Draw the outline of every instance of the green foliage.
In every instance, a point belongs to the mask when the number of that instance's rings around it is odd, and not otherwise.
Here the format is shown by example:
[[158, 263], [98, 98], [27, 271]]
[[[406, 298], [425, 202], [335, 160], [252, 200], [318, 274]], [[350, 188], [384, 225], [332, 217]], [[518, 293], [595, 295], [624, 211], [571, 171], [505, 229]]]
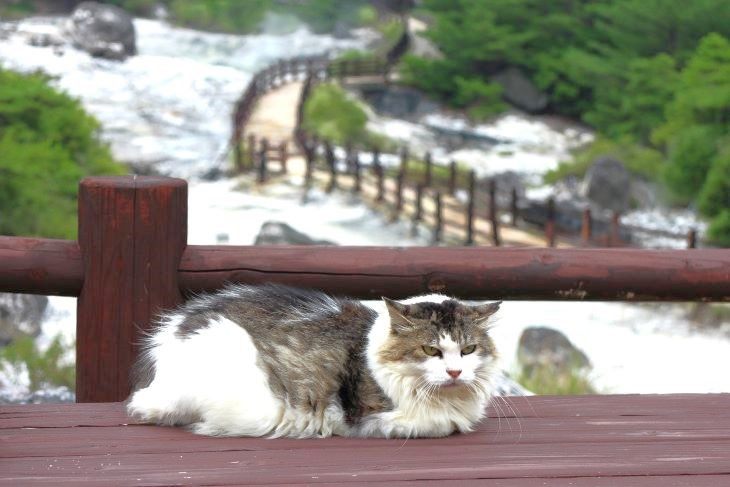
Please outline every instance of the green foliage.
[[726, 208], [714, 217], [708, 229], [708, 236], [713, 243], [725, 247], [730, 247], [730, 208]]
[[9, 345], [0, 350], [0, 362], [6, 362], [13, 367], [21, 367], [24, 363], [29, 373], [31, 390], [37, 390], [43, 387], [52, 386], [65, 386], [72, 390], [75, 390], [75, 364], [66, 362], [64, 358], [74, 347], [65, 345], [60, 336], [56, 336], [48, 348], [43, 353], [39, 350], [33, 338], [27, 336], [16, 339]]
[[502, 87], [498, 84], [494, 83], [489, 83], [477, 78], [468, 78], [455, 77], [456, 91], [453, 97], [454, 103], [458, 106], [465, 107], [470, 118], [477, 121], [481, 121], [504, 110], [506, 106], [501, 100]]
[[247, 0], [243, 2], [236, 0], [193, 1], [187, 0], [171, 0], [168, 5], [172, 19], [176, 23], [195, 28], [235, 33], [247, 33], [254, 32], [263, 19], [266, 13], [272, 6], [272, 0]]
[[300, 2], [292, 2], [281, 8], [306, 22], [317, 33], [333, 32], [338, 25], [349, 27], [360, 25], [360, 22], [372, 20], [372, 12], [367, 12], [362, 9], [370, 4], [367, 0], [308, 0]]
[[576, 367], [562, 368], [546, 366], [540, 367], [522, 367], [516, 375], [516, 381], [528, 390], [541, 395], [569, 395], [594, 394], [597, 392], [591, 383], [587, 373], [583, 368]]
[[699, 209], [701, 213], [707, 216], [712, 217], [719, 215], [725, 210], [730, 210], [730, 151], [726, 150], [713, 161], [711, 169], [708, 174], [697, 200]]
[[345, 92], [338, 86], [334, 84], [321, 84], [314, 88], [304, 107], [304, 116], [303, 125], [305, 129], [324, 139], [329, 140], [338, 145], [361, 142], [365, 141], [367, 136], [366, 126], [367, 116], [358, 103], [349, 98]]
[[79, 180], [86, 175], [107, 174], [121, 174], [124, 170], [113, 162], [107, 146], [99, 141], [97, 134], [99, 126], [97, 121], [85, 113], [78, 101], [51, 88], [46, 77], [39, 74], [24, 75], [0, 69], [0, 234], [73, 238], [76, 231], [76, 194]]
[[664, 165], [663, 156], [659, 151], [624, 140], [618, 142], [604, 138], [598, 138], [591, 144], [577, 151], [570, 162], [561, 162], [557, 168], [547, 172], [544, 176], [544, 181], [550, 185], [569, 176], [583, 177], [593, 161], [597, 158], [603, 156], [610, 156], [623, 162], [631, 173], [647, 180], [657, 180], [660, 176]]

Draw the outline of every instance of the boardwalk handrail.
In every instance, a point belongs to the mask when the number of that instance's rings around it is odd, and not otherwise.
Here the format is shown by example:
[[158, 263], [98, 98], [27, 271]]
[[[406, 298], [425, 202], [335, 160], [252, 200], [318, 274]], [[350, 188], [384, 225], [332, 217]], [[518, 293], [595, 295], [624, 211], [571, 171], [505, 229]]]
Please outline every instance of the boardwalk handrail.
[[720, 249], [660, 251], [617, 249], [558, 249], [450, 248], [187, 246], [187, 184], [175, 178], [126, 176], [87, 178], [81, 182], [79, 194], [79, 241], [0, 237], [0, 291], [69, 295], [79, 297], [77, 319], [77, 398], [78, 402], [121, 401], [129, 394], [128, 376], [140, 339], [160, 311], [182, 304], [185, 294], [216, 289], [228, 282], [256, 283], [274, 282], [318, 288], [328, 292], [375, 299], [383, 295], [398, 298], [414, 294], [437, 291], [468, 298], [651, 300], [673, 300], [730, 301], [730, 251]]

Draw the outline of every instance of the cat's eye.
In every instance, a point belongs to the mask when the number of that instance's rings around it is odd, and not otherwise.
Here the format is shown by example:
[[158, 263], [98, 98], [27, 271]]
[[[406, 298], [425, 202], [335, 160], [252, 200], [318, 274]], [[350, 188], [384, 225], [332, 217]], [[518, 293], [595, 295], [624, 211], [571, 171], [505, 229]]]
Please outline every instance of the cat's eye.
[[476, 349], [476, 345], [470, 345], [466, 347], [464, 347], [461, 351], [462, 355], [467, 355], [473, 353]]
[[424, 352], [425, 353], [430, 356], [441, 356], [441, 352], [438, 348], [426, 345], [425, 344], [422, 348]]

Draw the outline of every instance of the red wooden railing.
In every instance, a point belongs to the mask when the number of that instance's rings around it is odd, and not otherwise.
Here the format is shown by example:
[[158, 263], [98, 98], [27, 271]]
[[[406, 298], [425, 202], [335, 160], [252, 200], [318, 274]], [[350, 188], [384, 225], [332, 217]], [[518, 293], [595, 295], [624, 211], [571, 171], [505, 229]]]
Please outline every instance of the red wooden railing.
[[275, 282], [316, 288], [335, 294], [374, 299], [384, 296], [399, 298], [425, 292], [443, 292], [467, 299], [614, 300], [730, 301], [730, 249], [681, 250], [500, 248], [452, 247], [448, 248], [195, 246], [187, 244], [187, 184], [179, 179], [128, 176], [87, 178], [79, 186], [79, 241], [9, 237], [0, 237], [0, 291], [72, 296], [78, 296], [77, 335], [77, 401], [82, 402], [122, 401], [129, 393], [128, 375], [142, 333], [150, 328], [157, 313], [180, 304], [186, 294], [217, 289], [228, 282], [256, 283]]

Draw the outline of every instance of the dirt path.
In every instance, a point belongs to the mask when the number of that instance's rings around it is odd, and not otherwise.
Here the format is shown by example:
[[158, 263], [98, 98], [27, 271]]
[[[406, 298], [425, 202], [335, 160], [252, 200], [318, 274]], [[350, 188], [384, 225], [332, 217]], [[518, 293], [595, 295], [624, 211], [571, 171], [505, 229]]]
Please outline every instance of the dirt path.
[[293, 148], [293, 136], [296, 125], [296, 112], [303, 83], [298, 81], [288, 83], [264, 95], [259, 99], [245, 128], [245, 135], [253, 134], [259, 139], [264, 137], [268, 138], [271, 145], [276, 145], [284, 141], [289, 143]]

